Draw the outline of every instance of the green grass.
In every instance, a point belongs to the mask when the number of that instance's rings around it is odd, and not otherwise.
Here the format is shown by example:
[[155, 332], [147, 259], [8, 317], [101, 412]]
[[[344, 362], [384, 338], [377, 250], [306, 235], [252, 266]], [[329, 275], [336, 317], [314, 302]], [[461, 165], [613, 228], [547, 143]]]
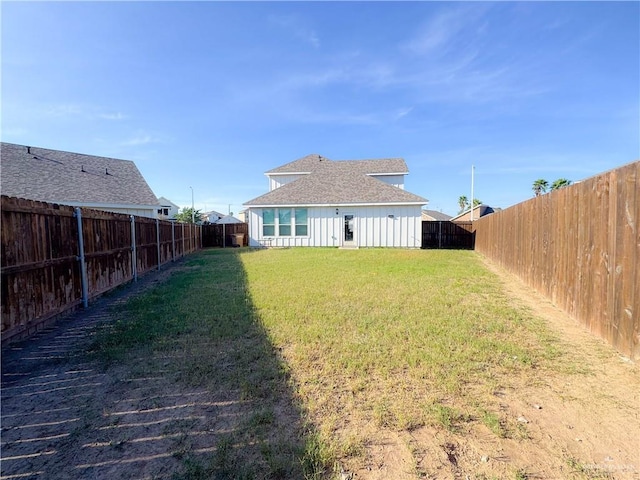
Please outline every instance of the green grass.
[[[108, 365], [125, 361], [141, 351], [162, 359], [164, 368], [186, 385], [234, 391], [252, 407], [232, 441], [256, 445], [255, 457], [241, 459], [235, 451], [218, 450], [218, 457], [203, 465], [184, 454], [185, 478], [203, 478], [214, 473], [245, 478], [271, 471], [265, 478], [321, 478], [332, 469], [336, 460], [363, 455], [370, 428], [409, 431], [428, 425], [461, 434], [471, 422], [483, 423], [500, 438], [507, 435], [497, 416], [496, 392], [518, 382], [535, 383], [544, 369], [557, 366], [561, 349], [540, 320], [514, 305], [503, 292], [498, 278], [486, 270], [474, 252], [376, 249], [346, 251], [333, 249], [276, 249], [256, 251], [209, 250], [192, 256], [183, 270], [168, 281], [127, 304], [114, 327], [98, 336], [93, 353]], [[275, 412], [284, 397], [300, 417], [294, 428], [284, 429]], [[259, 457], [260, 468], [247, 466]]]
[[385, 428], [409, 429], [426, 424], [438, 424], [449, 430], [459, 429], [462, 423], [485, 412], [484, 399], [498, 389], [509, 385], [510, 378], [529, 375], [558, 356], [559, 348], [540, 322], [526, 311], [514, 307], [502, 291], [499, 280], [485, 269], [475, 254], [467, 251], [373, 250], [344, 251], [292, 249], [267, 251], [243, 256], [252, 302], [273, 344], [282, 348], [305, 405], [326, 421], [321, 430], [331, 430], [345, 410]]

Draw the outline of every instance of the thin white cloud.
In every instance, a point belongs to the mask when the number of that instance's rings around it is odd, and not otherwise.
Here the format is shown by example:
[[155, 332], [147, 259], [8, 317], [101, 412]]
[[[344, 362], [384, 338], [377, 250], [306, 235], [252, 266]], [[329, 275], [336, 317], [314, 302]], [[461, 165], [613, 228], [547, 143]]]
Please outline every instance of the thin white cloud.
[[70, 104], [60, 104], [47, 106], [44, 110], [44, 114], [48, 116], [59, 117], [67, 117], [85, 115], [85, 108], [78, 104], [68, 103]]
[[488, 28], [486, 21], [482, 21], [486, 8], [474, 3], [472, 6], [457, 6], [440, 12], [429, 19], [419, 31], [400, 48], [415, 55], [430, 55], [443, 56], [448, 52], [470, 33], [483, 34]]
[[393, 116], [394, 120], [397, 121], [408, 115], [413, 111], [414, 107], [407, 107], [409, 108], [404, 108], [397, 110]]
[[126, 140], [119, 145], [126, 146], [138, 146], [151, 144], [156, 143], [160, 143], [161, 139], [153, 135], [146, 133], [141, 132]]
[[21, 137], [27, 134], [28, 130], [24, 128], [16, 127], [18, 128], [14, 128], [2, 129], [2, 135], [1, 135], [3, 140], [8, 137]]
[[267, 20], [272, 24], [288, 32], [296, 38], [316, 48], [320, 48], [320, 39], [315, 30], [307, 26], [302, 19], [297, 16], [291, 15], [270, 15]]
[[103, 113], [96, 115], [101, 119], [117, 121], [127, 118], [128, 117], [120, 112], [116, 112], [118, 113]]

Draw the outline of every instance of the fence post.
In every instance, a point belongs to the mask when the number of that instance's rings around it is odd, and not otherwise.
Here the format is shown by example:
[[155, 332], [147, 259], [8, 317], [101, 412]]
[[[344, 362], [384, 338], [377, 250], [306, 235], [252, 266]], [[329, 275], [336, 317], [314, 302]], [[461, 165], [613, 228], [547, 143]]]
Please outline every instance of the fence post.
[[156, 218], [156, 223], [157, 243], [157, 255], [158, 261], [157, 270], [160, 270], [161, 262], [161, 254], [160, 235], [160, 231], [159, 220], [160, 219]]
[[438, 244], [438, 248], [441, 249], [442, 247], [442, 221], [439, 221], [439, 225]]
[[181, 223], [182, 229], [182, 255], [184, 258], [185, 254], [185, 244], [184, 227], [184, 223]]
[[135, 223], [135, 219], [134, 215], [130, 215], [131, 223], [131, 239], [132, 259], [131, 257], [132, 265], [132, 274], [134, 281], [137, 281], [137, 255], [136, 246]]
[[79, 246], [79, 257], [81, 276], [82, 300], [84, 309], [88, 307], [88, 290], [87, 271], [85, 257], [83, 235], [83, 230], [81, 213], [81, 209], [77, 206], [75, 209], [75, 215], [77, 219], [78, 236]]
[[172, 221], [171, 223], [172, 227], [171, 231], [172, 235], [172, 261], [175, 261], [175, 221]]

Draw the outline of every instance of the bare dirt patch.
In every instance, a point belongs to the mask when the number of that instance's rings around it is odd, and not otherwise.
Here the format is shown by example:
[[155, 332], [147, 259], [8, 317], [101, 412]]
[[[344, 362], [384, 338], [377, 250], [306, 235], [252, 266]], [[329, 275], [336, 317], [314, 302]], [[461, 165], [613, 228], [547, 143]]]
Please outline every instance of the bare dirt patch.
[[371, 480], [428, 478], [433, 479], [640, 479], [640, 369], [592, 334], [545, 298], [533, 291], [514, 276], [485, 260], [486, 267], [500, 277], [514, 305], [526, 307], [543, 319], [550, 330], [559, 335], [573, 367], [568, 371], [547, 373], [532, 384], [531, 379], [513, 382], [511, 388], [495, 392], [500, 409], [495, 430], [479, 422], [471, 422], [467, 427], [454, 432], [427, 426], [411, 431], [372, 433], [368, 444], [365, 463], [344, 461], [351, 470], [351, 478]]

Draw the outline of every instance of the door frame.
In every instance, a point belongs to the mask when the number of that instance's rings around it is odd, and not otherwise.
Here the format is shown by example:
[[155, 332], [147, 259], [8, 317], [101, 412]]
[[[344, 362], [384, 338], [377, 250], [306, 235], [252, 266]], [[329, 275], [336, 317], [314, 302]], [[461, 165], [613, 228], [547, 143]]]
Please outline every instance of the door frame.
[[[342, 212], [341, 217], [342, 221], [341, 222], [341, 244], [344, 246], [357, 246], [357, 235], [356, 220], [357, 218], [354, 212], [346, 212]], [[346, 216], [351, 216], [353, 221], [352, 236], [352, 240], [347, 242], [346, 237]]]

